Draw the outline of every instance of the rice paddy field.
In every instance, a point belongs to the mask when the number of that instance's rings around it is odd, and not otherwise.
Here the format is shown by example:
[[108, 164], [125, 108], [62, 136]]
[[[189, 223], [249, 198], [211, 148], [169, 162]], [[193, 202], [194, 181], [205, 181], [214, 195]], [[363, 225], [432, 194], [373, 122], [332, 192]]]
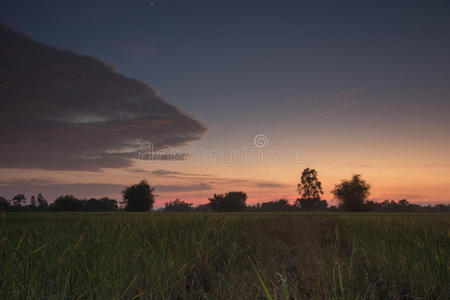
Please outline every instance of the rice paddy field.
[[238, 213], [234, 214], [196, 213], [4, 213], [0, 221], [0, 299], [448, 299], [450, 294], [450, 214], [351, 214], [329, 213]]

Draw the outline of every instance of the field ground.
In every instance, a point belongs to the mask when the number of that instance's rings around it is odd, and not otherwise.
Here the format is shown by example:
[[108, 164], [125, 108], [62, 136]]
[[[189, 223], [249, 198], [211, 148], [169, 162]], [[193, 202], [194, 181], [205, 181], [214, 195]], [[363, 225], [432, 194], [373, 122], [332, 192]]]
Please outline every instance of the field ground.
[[178, 299], [182, 298], [197, 299], [312, 299], [336, 298], [343, 299], [415, 299], [448, 299], [450, 292], [449, 282], [450, 260], [450, 214], [419, 214], [255, 213], [223, 214], [128, 213], [5, 213], [0, 221], [0, 299]]

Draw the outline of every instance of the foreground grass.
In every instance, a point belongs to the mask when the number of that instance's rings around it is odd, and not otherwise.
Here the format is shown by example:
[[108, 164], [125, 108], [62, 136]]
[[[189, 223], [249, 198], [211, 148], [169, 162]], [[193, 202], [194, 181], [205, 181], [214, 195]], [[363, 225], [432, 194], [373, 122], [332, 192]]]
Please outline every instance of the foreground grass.
[[448, 299], [449, 293], [450, 215], [404, 214], [305, 214], [298, 213], [234, 214], [99, 213], [17, 213], [4, 215], [0, 224], [0, 299], [116, 299], [181, 298], [208, 299], [227, 298], [320, 299], [329, 298], [352, 299], [358, 298], [393, 299], [407, 298]]

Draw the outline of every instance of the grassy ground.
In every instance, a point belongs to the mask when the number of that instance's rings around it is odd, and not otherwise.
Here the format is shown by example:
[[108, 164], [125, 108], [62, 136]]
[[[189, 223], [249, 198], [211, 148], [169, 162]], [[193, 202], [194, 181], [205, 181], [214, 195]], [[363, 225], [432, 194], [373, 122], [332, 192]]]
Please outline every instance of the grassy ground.
[[146, 299], [150, 298], [239, 299], [243, 298], [310, 299], [338, 298], [345, 299], [365, 298], [386, 299], [422, 298], [429, 299], [448, 299], [450, 292], [449, 282], [450, 260], [450, 215], [424, 214], [304, 214], [300, 213], [234, 214], [98, 213], [18, 213], [4, 215], [0, 222], [0, 299]]

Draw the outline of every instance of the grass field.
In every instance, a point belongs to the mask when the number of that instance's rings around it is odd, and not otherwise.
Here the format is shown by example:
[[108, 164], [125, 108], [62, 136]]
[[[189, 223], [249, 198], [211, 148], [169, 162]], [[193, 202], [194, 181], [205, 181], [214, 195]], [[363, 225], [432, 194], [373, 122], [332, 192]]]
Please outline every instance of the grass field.
[[336, 214], [279, 213], [201, 214], [121, 213], [9, 213], [3, 215], [0, 226], [0, 299], [146, 299], [150, 298], [231, 299], [312, 299], [336, 298], [343, 299], [413, 299], [448, 299], [450, 292], [449, 282], [450, 226], [450, 215], [426, 214]]

